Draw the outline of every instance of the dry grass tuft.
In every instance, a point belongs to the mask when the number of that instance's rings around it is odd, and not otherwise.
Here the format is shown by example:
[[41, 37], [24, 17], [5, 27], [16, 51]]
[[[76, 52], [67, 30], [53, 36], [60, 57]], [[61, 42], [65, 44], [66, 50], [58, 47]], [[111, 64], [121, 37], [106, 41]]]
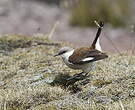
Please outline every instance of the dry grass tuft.
[[[11, 35], [13, 36], [8, 35], [0, 38], [0, 43], [1, 41], [0, 48], [0, 110], [22, 110], [26, 109], [37, 110], [96, 110], [108, 109], [113, 110], [120, 110], [124, 109], [133, 110], [135, 109], [135, 66], [135, 56], [129, 56], [125, 54], [119, 55], [112, 55], [107, 59], [103, 61], [98, 62], [96, 68], [97, 69], [90, 73], [93, 74], [89, 78], [89, 83], [82, 84], [83, 80], [75, 83], [74, 86], [67, 88], [61, 86], [65, 84], [64, 82], [64, 78], [69, 77], [74, 74], [79, 72], [70, 69], [64, 65], [61, 61], [59, 57], [53, 57], [54, 53], [62, 46], [67, 44], [65, 43], [57, 43], [50, 40], [45, 36], [43, 35], [31, 37], [22, 36], [18, 35]], [[75, 89], [79, 87], [79, 91]], [[51, 85], [53, 81], [54, 85]]]

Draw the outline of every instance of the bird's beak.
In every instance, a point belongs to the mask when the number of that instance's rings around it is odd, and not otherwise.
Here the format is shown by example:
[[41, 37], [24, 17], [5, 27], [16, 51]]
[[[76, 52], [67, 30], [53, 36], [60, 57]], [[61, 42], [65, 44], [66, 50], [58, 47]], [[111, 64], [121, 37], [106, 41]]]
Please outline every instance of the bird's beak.
[[61, 55], [58, 53], [53, 56], [55, 57]]

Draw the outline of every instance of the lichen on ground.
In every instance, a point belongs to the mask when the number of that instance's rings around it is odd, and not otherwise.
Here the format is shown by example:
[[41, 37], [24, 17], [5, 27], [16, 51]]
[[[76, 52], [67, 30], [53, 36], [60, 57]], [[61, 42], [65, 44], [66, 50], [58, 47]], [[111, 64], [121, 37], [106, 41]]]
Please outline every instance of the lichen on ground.
[[[62, 77], [68, 77], [74, 74], [80, 72], [71, 69], [64, 65], [59, 57], [52, 57], [62, 46], [68, 45], [73, 46], [69, 44], [51, 41], [46, 35], [37, 35], [31, 36], [13, 35], [0, 36], [0, 110], [23, 110], [27, 109], [36, 110], [93, 110], [102, 110], [106, 109], [115, 110], [134, 110], [135, 108], [135, 62], [135, 56], [130, 56], [126, 54], [119, 55], [117, 54], [110, 54], [108, 59], [98, 62], [95, 70], [90, 73], [89, 82], [82, 86], [82, 81], [76, 82], [74, 87], [65, 88], [62, 84]], [[52, 84], [52, 82], [55, 80], [55, 84]]]

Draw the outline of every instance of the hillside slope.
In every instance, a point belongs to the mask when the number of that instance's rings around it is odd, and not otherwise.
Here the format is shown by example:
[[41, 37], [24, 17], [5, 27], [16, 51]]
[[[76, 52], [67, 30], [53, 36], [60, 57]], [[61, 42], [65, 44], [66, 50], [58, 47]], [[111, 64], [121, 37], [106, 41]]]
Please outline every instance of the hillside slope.
[[65, 88], [63, 84], [64, 82], [63, 78], [70, 76], [78, 72], [70, 69], [63, 64], [59, 57], [53, 57], [54, 53], [55, 53], [63, 46], [68, 45], [73, 46], [66, 43], [60, 43], [49, 40], [46, 35], [22, 36], [24, 35], [8, 35], [6, 36], [1, 36], [0, 39], [0, 110], [27, 110], [25, 109], [33, 110], [92, 110], [105, 110], [103, 109], [110, 110], [134, 110], [135, 108], [135, 56], [127, 56], [126, 54], [120, 55], [109, 55], [109, 58], [104, 60], [97, 63], [98, 64], [95, 70], [91, 72], [91, 76], [89, 78], [89, 83], [83, 84], [83, 80], [78, 82], [76, 82], [75, 86]]

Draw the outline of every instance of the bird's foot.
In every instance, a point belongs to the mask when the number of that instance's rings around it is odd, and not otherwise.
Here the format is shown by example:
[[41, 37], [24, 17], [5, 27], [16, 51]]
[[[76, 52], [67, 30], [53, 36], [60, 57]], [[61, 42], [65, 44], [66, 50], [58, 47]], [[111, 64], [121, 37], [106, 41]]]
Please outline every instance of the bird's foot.
[[84, 74], [83, 73], [83, 72], [76, 74], [67, 79], [67, 85], [66, 83], [67, 86], [72, 85], [76, 82], [84, 79], [88, 77], [89, 76], [88, 73]]
[[67, 81], [74, 79], [79, 79], [81, 78], [79, 77], [83, 75], [84, 77], [83, 72], [76, 74], [67, 79]]
[[89, 77], [91, 75], [87, 73], [84, 74], [85, 77]]

